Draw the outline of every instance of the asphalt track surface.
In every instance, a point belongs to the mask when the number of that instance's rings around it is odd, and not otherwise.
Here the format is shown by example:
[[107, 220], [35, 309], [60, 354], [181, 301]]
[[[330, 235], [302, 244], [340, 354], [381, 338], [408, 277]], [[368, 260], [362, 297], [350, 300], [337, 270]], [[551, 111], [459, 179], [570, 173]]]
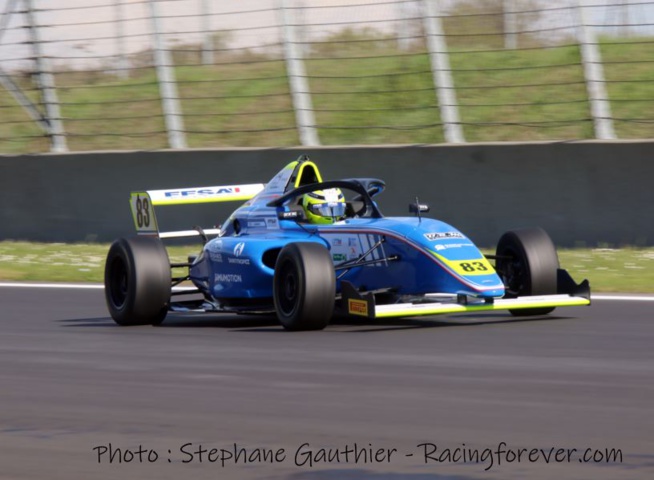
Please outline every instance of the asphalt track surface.
[[[497, 312], [467, 316], [432, 317], [425, 320], [339, 321], [320, 332], [288, 333], [267, 317], [172, 316], [160, 327], [117, 327], [107, 315], [102, 290], [88, 290], [0, 287], [0, 479], [292, 479], [457, 480], [480, 479], [654, 479], [654, 301], [596, 300], [591, 307], [562, 308], [550, 316], [518, 320]], [[526, 458], [508, 463], [506, 457], [475, 463], [438, 462], [424, 458], [424, 444], [437, 444], [436, 458], [447, 449], [497, 449], [503, 441], [505, 450], [576, 449], [569, 462], [555, 462], [555, 451], [548, 464], [543, 455], [533, 464]], [[197, 448], [234, 450], [234, 443], [248, 453], [285, 449], [276, 462], [210, 461], [205, 454], [200, 462]], [[366, 462], [363, 457], [329, 463], [319, 461], [321, 447], [341, 451], [353, 447], [397, 450]], [[621, 449], [623, 463], [581, 463], [579, 457], [585, 449]], [[140, 446], [159, 455], [121, 464], [115, 449], [137, 451]], [[295, 452], [312, 451], [316, 464], [296, 465]], [[113, 462], [97, 453], [111, 444], [115, 453]], [[308, 454], [301, 453], [297, 463], [307, 462]]]

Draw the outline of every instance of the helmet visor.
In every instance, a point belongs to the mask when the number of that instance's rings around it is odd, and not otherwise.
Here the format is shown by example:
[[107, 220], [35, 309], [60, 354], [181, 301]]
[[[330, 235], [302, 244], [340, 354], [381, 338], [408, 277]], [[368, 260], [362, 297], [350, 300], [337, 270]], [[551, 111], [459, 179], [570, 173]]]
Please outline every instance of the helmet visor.
[[329, 217], [336, 218], [344, 216], [346, 206], [344, 202], [329, 202], [327, 203], [323, 203], [310, 205], [309, 207], [312, 213], [324, 217]]

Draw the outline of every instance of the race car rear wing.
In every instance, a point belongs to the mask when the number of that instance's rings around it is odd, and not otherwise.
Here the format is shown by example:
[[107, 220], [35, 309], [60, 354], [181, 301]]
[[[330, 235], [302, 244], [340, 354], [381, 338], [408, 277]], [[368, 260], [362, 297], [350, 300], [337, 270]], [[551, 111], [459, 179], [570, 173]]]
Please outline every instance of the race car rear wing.
[[[155, 235], [161, 238], [175, 238], [201, 235], [199, 230], [191, 230], [164, 232], [160, 233], [153, 206], [194, 204], [215, 202], [244, 201], [251, 199], [264, 189], [264, 184], [248, 184], [246, 185], [235, 185], [159, 190], [155, 190], [132, 192], [130, 198], [130, 206], [136, 230], [139, 235]], [[218, 234], [219, 229], [206, 229], [204, 234]]]

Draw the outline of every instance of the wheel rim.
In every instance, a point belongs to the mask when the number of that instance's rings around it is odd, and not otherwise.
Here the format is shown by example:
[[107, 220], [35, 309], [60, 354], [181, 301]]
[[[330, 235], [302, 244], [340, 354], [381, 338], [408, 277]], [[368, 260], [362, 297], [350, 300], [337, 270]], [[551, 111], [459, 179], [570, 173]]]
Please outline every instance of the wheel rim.
[[280, 271], [278, 300], [281, 311], [287, 316], [292, 315], [297, 306], [299, 295], [299, 280], [297, 272], [292, 262], [286, 260], [281, 267]]
[[115, 259], [112, 263], [110, 271], [109, 291], [111, 300], [115, 307], [119, 309], [122, 308], [126, 301], [128, 294], [128, 272], [125, 263], [120, 259]]
[[524, 262], [521, 258], [519, 254], [512, 249], [508, 248], [500, 255], [511, 258], [506, 260], [501, 261], [499, 270], [500, 276], [504, 284], [505, 284], [506, 292], [509, 296], [518, 296], [526, 290], [525, 279], [528, 278], [528, 273], [527, 268]]

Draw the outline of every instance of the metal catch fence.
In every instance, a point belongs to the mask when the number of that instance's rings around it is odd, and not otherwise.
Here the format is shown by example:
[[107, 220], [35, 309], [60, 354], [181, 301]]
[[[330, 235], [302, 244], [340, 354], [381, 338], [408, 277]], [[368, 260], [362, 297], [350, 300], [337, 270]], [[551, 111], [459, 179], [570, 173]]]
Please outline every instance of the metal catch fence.
[[152, 149], [189, 147], [455, 143], [482, 141], [654, 138], [654, 0], [239, 0], [0, 0], [0, 153], [118, 149]]

